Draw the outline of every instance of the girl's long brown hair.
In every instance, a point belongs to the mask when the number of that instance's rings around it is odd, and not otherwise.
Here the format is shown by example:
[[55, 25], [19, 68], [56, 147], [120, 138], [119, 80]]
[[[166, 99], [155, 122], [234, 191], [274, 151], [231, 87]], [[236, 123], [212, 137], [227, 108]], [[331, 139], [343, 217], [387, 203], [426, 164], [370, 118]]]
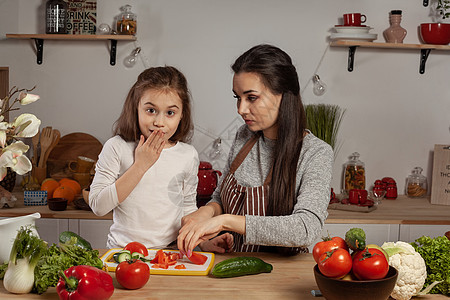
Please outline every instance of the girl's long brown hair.
[[125, 101], [121, 114], [115, 123], [113, 129], [114, 135], [120, 135], [126, 142], [137, 141], [140, 137], [141, 133], [138, 121], [138, 108], [140, 99], [146, 91], [151, 89], [171, 91], [175, 92], [180, 98], [182, 102], [182, 116], [176, 132], [169, 140], [174, 142], [178, 141], [189, 142], [193, 131], [193, 124], [191, 114], [191, 99], [185, 76], [175, 68], [170, 66], [164, 67], [155, 67], [144, 70], [138, 77], [136, 81], [130, 90]]
[[232, 66], [232, 70], [236, 73], [248, 72], [258, 74], [264, 83], [271, 91], [274, 95], [282, 95], [277, 121], [278, 127], [277, 139], [274, 150], [273, 156], [272, 175], [269, 188], [269, 198], [267, 210], [267, 215], [275, 216], [292, 214], [293, 208], [296, 202], [296, 178], [298, 161], [300, 153], [302, 147], [303, 135], [306, 128], [306, 117], [300, 94], [300, 87], [297, 73], [291, 59], [288, 54], [276, 47], [269, 45], [258, 45], [247, 51], [238, 58]]

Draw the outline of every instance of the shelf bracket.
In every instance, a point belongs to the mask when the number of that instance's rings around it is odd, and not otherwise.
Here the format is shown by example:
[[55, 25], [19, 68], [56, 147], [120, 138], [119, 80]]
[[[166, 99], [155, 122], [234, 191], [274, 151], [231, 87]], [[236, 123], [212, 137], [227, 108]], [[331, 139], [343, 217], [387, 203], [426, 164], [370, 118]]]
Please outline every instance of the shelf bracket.
[[423, 0], [423, 6], [426, 6], [424, 7], [428, 6], [428, 2], [430, 1], [426, 0]]
[[354, 57], [356, 50], [356, 46], [351, 46], [349, 47], [348, 64], [348, 72], [352, 72], [353, 71], [354, 61]]
[[44, 41], [43, 39], [35, 38], [34, 41], [35, 41], [36, 49], [37, 60], [37, 64], [42, 64], [43, 58], [43, 45]]
[[116, 60], [117, 44], [117, 40], [112, 39], [111, 41], [110, 56], [110, 65], [114, 66], [116, 64]]
[[421, 49], [420, 65], [419, 72], [420, 74], [424, 74], [425, 72], [425, 65], [428, 57], [431, 51], [431, 49]]

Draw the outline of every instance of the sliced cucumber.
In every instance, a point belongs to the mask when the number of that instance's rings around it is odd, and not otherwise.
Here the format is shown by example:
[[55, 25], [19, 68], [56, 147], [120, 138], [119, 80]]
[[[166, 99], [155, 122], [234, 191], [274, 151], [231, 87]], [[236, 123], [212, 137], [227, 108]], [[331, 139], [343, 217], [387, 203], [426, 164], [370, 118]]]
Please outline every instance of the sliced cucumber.
[[133, 252], [131, 255], [131, 258], [134, 259], [139, 259], [144, 258], [144, 255], [141, 253], [137, 252]]
[[130, 253], [130, 251], [126, 250], [122, 251], [121, 251], [114, 254], [113, 257], [114, 261], [117, 261], [115, 262], [120, 263], [127, 260], [130, 260], [132, 257]]

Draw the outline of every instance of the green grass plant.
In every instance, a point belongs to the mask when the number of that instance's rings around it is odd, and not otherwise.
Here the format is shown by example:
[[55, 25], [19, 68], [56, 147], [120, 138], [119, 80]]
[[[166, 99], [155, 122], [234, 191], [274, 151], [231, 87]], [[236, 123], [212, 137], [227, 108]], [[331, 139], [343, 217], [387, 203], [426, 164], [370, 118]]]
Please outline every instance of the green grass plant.
[[336, 105], [328, 104], [306, 104], [305, 108], [307, 120], [307, 128], [317, 137], [328, 143], [333, 149], [336, 155], [337, 150], [338, 152], [337, 137], [338, 131], [345, 113], [345, 109], [343, 109]]

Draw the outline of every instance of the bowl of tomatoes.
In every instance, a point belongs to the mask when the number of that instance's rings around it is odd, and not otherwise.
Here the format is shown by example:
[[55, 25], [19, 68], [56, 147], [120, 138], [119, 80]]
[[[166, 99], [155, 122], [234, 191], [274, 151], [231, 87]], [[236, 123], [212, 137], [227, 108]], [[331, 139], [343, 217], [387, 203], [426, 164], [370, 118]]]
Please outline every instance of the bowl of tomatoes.
[[349, 249], [344, 240], [335, 236], [332, 240], [321, 242], [316, 245], [313, 250], [313, 256], [317, 264], [314, 268], [314, 274], [316, 282], [321, 292], [326, 299], [331, 300], [358, 300], [362, 299], [369, 300], [383, 300], [387, 299], [394, 289], [398, 275], [397, 270], [393, 267], [389, 266], [387, 254], [381, 249], [373, 247], [365, 246], [360, 249]]
[[393, 267], [389, 267], [387, 275], [383, 279], [364, 280], [341, 278], [334, 278], [328, 277], [322, 274], [317, 265], [314, 268], [314, 274], [316, 282], [323, 296], [328, 300], [384, 300], [388, 299], [394, 288], [397, 280], [398, 274], [397, 270]]
[[394, 288], [397, 280], [398, 274], [397, 270], [393, 267], [389, 266], [388, 255], [382, 248], [374, 244], [365, 245], [365, 233], [360, 229], [351, 229], [346, 235], [345, 240], [340, 237], [328, 237], [317, 243], [313, 249], [313, 257], [317, 264], [314, 268], [314, 274], [316, 282], [321, 292], [326, 299], [331, 300], [351, 300], [355, 299], [376, 300], [383, 300], [388, 299]]

